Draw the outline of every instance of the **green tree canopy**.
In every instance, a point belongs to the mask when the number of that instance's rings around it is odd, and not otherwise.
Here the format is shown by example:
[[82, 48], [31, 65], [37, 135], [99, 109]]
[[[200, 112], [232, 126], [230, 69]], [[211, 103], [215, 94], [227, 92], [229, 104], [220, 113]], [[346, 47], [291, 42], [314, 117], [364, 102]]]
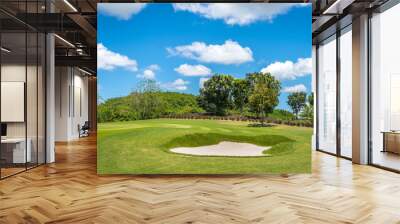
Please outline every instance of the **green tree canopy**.
[[232, 101], [233, 77], [229, 75], [225, 75], [219, 74], [220, 75], [215, 75], [205, 82], [203, 87], [200, 91], [199, 103], [202, 108], [209, 112], [213, 113], [217, 115], [225, 115], [227, 109], [231, 108], [233, 104]]
[[159, 103], [158, 107], [150, 107], [146, 109], [146, 113], [143, 113], [142, 103], [145, 101], [142, 99], [148, 97], [147, 93], [141, 93], [134, 91], [130, 95], [122, 97], [108, 99], [98, 105], [97, 113], [98, 117], [98, 122], [120, 121], [139, 120], [153, 118], [157, 118], [164, 115], [179, 115], [205, 112], [197, 105], [197, 96], [191, 94], [187, 94], [174, 92], [156, 92], [153, 96]]
[[314, 105], [314, 94], [312, 93], [311, 92], [308, 96], [307, 100], [309, 105], [312, 106]]
[[314, 102], [314, 97], [313, 93], [310, 93], [307, 98], [307, 102], [309, 102], [306, 104], [301, 112], [300, 117], [304, 119], [311, 120], [313, 120], [314, 110], [314, 106], [313, 108]]
[[233, 93], [232, 91], [233, 97], [234, 105], [236, 109], [238, 109], [242, 114], [243, 110], [243, 109], [248, 102], [249, 87], [249, 83], [244, 79], [235, 79], [233, 83]]
[[161, 89], [158, 84], [155, 80], [148, 79], [144, 79], [139, 82], [135, 90], [131, 93], [132, 99], [131, 109], [136, 111], [139, 117], [143, 119], [149, 119], [154, 118], [160, 116], [163, 106], [164, 106], [160, 100], [157, 93], [161, 93]]
[[249, 101], [250, 109], [260, 115], [262, 124], [264, 123], [264, 119], [269, 113], [273, 112], [274, 108], [279, 104], [279, 98], [281, 86], [279, 80], [275, 79], [270, 73], [253, 73], [247, 75], [247, 79], [252, 87], [250, 91]]
[[296, 92], [289, 94], [287, 103], [291, 108], [297, 119], [298, 119], [299, 112], [304, 108], [306, 104], [306, 100], [307, 94], [304, 92]]
[[307, 105], [306, 104], [300, 114], [300, 117], [303, 119], [312, 120], [313, 118], [313, 106], [312, 106], [308, 104]]

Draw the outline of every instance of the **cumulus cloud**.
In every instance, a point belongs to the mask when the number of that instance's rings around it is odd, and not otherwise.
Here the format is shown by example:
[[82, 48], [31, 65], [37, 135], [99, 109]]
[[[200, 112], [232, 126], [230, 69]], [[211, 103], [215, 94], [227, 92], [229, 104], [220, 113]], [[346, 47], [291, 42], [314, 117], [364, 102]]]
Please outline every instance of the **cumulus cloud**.
[[183, 64], [173, 70], [185, 76], [207, 76], [211, 74], [211, 69], [208, 68], [208, 67], [201, 65], [195, 65]]
[[149, 66], [143, 71], [143, 73], [137, 75], [138, 78], [149, 79], [150, 79], [154, 80], [155, 78], [155, 71], [159, 70], [160, 68], [157, 64], [153, 64]]
[[159, 65], [155, 64], [151, 64], [153, 65], [148, 66], [148, 70], [149, 69], [153, 71], [156, 71], [160, 69]]
[[189, 84], [189, 82], [182, 79], [176, 79], [175, 81], [167, 83], [162, 84], [162, 87], [166, 88], [164, 89], [173, 90], [178, 90], [182, 91], [188, 89], [187, 84]]
[[303, 84], [300, 84], [292, 86], [288, 87], [285, 87], [283, 90], [283, 92], [289, 93], [302, 92], [306, 92], [307, 90], [307, 89]]
[[139, 78], [150, 79], [155, 79], [155, 75], [154, 71], [153, 71], [149, 69], [145, 69], [143, 73], [138, 75], [137, 77]]
[[241, 64], [247, 62], [253, 61], [253, 53], [249, 47], [242, 47], [238, 42], [231, 40], [226, 40], [222, 45], [214, 44], [207, 44], [203, 42], [193, 42], [192, 44], [179, 46], [172, 48], [166, 48], [170, 55], [178, 55], [184, 57], [193, 59], [202, 62], [210, 63], [227, 64]]
[[138, 13], [145, 8], [146, 4], [147, 3], [99, 3], [97, 7], [99, 12], [99, 13], [110, 16], [115, 17], [121, 20], [129, 20], [133, 15]]
[[291, 8], [296, 7], [307, 6], [307, 4], [286, 4], [284, 3], [280, 4], [276, 3], [272, 4], [258, 3], [245, 4], [229, 3], [174, 3], [173, 7], [175, 11], [185, 11], [197, 14], [208, 19], [217, 20], [223, 20], [226, 24], [233, 25], [239, 25], [241, 26], [250, 24], [259, 21], [267, 21], [271, 22], [276, 16], [287, 13]]
[[290, 80], [297, 79], [295, 78], [300, 77], [308, 75], [312, 73], [312, 59], [310, 58], [299, 58], [296, 63], [288, 60], [284, 62], [275, 62], [262, 69], [261, 72], [265, 72], [264, 73], [268, 72], [270, 73], [278, 79], [281, 80], [289, 79]]
[[138, 69], [137, 63], [135, 60], [131, 59], [128, 57], [112, 51], [108, 49], [101, 43], [97, 44], [97, 65], [98, 69], [108, 70], [112, 70], [118, 67], [126, 69], [132, 71], [137, 71]]
[[211, 78], [200, 78], [199, 81], [199, 87], [202, 88], [204, 87], [204, 83], [210, 79]]

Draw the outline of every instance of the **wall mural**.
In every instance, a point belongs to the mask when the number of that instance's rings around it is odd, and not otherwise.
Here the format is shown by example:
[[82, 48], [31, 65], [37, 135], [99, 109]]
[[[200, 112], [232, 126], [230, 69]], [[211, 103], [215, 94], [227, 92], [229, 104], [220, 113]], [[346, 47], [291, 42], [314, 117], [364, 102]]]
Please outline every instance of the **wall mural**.
[[236, 4], [230, 3], [188, 4], [99, 3], [98, 8], [98, 90], [98, 161], [97, 166], [99, 174], [223, 174], [260, 173], [309, 173], [311, 169], [311, 143], [314, 101], [311, 86], [312, 61], [311, 56], [311, 4], [270, 4], [264, 3]]

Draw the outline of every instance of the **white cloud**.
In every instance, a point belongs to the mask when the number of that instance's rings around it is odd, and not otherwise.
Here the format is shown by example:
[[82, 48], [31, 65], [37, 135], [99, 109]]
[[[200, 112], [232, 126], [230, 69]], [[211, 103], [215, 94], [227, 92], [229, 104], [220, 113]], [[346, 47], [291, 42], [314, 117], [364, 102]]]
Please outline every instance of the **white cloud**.
[[199, 81], [199, 87], [202, 88], [204, 87], [204, 83], [210, 79], [211, 78], [200, 78]]
[[153, 65], [148, 66], [148, 70], [149, 69], [153, 71], [156, 71], [160, 69], [159, 65], [155, 64], [151, 64]]
[[230, 25], [239, 25], [241, 26], [250, 24], [259, 21], [267, 21], [271, 22], [275, 17], [279, 15], [284, 14], [294, 7], [299, 6], [307, 6], [307, 4], [296, 4], [284, 3], [280, 4], [276, 3], [272, 4], [258, 3], [251, 3], [247, 4], [239, 3], [240, 4], [234, 3], [174, 3], [173, 7], [175, 11], [186, 11], [194, 13], [204, 17], [208, 19], [217, 20], [219, 19]]
[[137, 75], [136, 77], [146, 79], [150, 79], [154, 80], [155, 78], [155, 71], [159, 70], [160, 68], [157, 64], [153, 64], [149, 66], [143, 71], [143, 73]]
[[99, 3], [97, 7], [98, 7], [98, 12], [102, 14], [115, 17], [121, 20], [129, 20], [133, 15], [138, 13], [143, 9], [145, 8], [146, 4], [147, 3]]
[[275, 62], [262, 69], [261, 72], [265, 72], [264, 73], [268, 72], [270, 73], [278, 79], [281, 80], [289, 79], [292, 80], [298, 78], [296, 77], [300, 77], [308, 75], [312, 73], [312, 59], [310, 58], [299, 58], [296, 63], [288, 60], [284, 62]]
[[98, 44], [97, 45], [97, 65], [98, 69], [111, 70], [112, 70], [118, 67], [127, 69], [128, 70], [133, 71], [137, 71], [138, 70], [136, 61], [126, 56], [112, 51], [108, 49], [101, 43], [100, 43]]
[[300, 84], [292, 86], [288, 87], [285, 87], [283, 90], [283, 92], [289, 93], [302, 92], [306, 92], [307, 90], [307, 89], [303, 84]]
[[144, 70], [143, 74], [141, 74], [137, 75], [138, 78], [151, 79], [155, 79], [155, 74], [152, 70], [148, 69], [147, 69], [145, 70]]
[[211, 69], [208, 68], [208, 67], [201, 65], [195, 65], [183, 64], [173, 70], [185, 76], [207, 76], [211, 75]]
[[189, 82], [182, 79], [176, 79], [175, 81], [167, 83], [162, 84], [162, 88], [163, 87], [169, 90], [180, 90], [182, 91], [187, 89], [187, 84], [189, 84]]
[[186, 45], [178, 46], [174, 48], [167, 48], [167, 51], [172, 55], [177, 55], [188, 58], [194, 59], [201, 62], [211, 63], [226, 64], [241, 64], [247, 62], [253, 61], [253, 53], [249, 47], [242, 47], [238, 42], [231, 40], [226, 40], [224, 44], [220, 45], [216, 44], [212, 44], [208, 45], [203, 42], [194, 42], [190, 45]]

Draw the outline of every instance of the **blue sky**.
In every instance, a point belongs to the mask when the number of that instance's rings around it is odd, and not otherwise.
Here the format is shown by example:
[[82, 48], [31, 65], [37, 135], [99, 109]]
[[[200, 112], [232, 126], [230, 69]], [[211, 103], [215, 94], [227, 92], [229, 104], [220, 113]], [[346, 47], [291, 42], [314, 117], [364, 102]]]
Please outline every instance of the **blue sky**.
[[286, 102], [288, 92], [306, 90], [309, 94], [311, 86], [311, 6], [303, 4], [233, 4], [229, 3], [193, 4], [172, 4], [105, 3], [99, 4], [98, 27], [98, 73], [99, 95], [104, 99], [126, 95], [132, 91], [140, 79], [147, 78], [155, 79], [164, 90], [198, 94], [201, 80], [205, 80], [216, 73], [229, 74], [239, 78], [244, 77], [246, 73], [264, 71], [270, 72], [281, 81], [283, 89], [280, 99], [279, 108], [288, 109]]

